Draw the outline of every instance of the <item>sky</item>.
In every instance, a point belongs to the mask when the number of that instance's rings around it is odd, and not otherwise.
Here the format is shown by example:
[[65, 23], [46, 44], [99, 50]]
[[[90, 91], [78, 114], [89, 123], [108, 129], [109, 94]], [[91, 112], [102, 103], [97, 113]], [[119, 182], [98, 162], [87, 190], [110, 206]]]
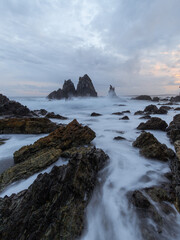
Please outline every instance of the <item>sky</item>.
[[88, 74], [92, 80], [99, 95], [107, 95], [108, 89], [110, 84], [114, 86], [118, 95], [161, 94], [179, 94], [180, 76], [180, 0], [174, 0], [67, 0], [0, 0], [0, 92], [8, 96], [46, 96], [52, 91], [62, 87], [64, 80], [70, 79], [77, 85], [79, 77]]

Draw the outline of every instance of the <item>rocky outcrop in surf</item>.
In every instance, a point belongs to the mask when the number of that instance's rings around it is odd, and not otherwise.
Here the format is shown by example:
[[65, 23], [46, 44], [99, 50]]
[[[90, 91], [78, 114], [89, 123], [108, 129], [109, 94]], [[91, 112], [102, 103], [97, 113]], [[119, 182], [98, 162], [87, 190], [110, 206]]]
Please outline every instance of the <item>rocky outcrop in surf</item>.
[[70, 159], [68, 164], [59, 167], [55, 166], [49, 174], [45, 173], [39, 175], [35, 181], [28, 189], [23, 191], [18, 194], [14, 194], [10, 197], [0, 198], [0, 221], [1, 225], [0, 230], [0, 239], [7, 240], [17, 239], [36, 240], [52, 240], [75, 240], [81, 235], [85, 225], [85, 210], [91, 198], [94, 188], [98, 182], [98, 173], [105, 165], [107, 161], [107, 155], [102, 150], [92, 147], [90, 148], [86, 148], [83, 152], [77, 153]]
[[115, 87], [111, 87], [113, 86], [111, 84], [109, 88], [108, 95], [110, 97], [117, 97], [115, 90]]
[[33, 144], [23, 147], [14, 153], [14, 159], [15, 165], [4, 172], [0, 175], [0, 191], [2, 191], [5, 187], [11, 183], [20, 179], [27, 178], [35, 173], [36, 173], [50, 165], [58, 160], [61, 155], [64, 151], [73, 147], [77, 147], [85, 145], [90, 143], [95, 137], [95, 133], [89, 127], [80, 125], [76, 120], [74, 120], [66, 126], [62, 126], [57, 129], [48, 135], [47, 137], [41, 138]]
[[156, 117], [154, 117], [150, 118], [147, 122], [143, 123], [145, 122], [139, 124], [139, 127], [138, 125], [137, 129], [142, 130], [158, 130], [165, 131], [167, 127], [168, 126], [166, 122], [160, 118]]
[[75, 89], [73, 82], [70, 80], [65, 81], [62, 89], [58, 89], [57, 91], [54, 91], [48, 95], [48, 98], [51, 99], [66, 99], [72, 97], [97, 97], [97, 93], [90, 78], [86, 73], [84, 76], [79, 78], [79, 81], [77, 85], [77, 89]]
[[34, 116], [34, 113], [27, 108], [27, 107], [23, 105], [18, 102], [10, 100], [5, 96], [1, 94], [0, 95], [0, 116], [5, 117], [30, 117]]

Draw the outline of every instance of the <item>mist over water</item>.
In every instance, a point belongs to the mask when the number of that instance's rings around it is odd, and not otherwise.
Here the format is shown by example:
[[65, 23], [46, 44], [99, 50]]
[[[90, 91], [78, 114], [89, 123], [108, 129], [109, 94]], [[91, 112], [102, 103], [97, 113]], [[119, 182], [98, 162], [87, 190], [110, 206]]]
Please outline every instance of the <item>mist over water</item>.
[[[141, 156], [138, 149], [132, 147], [132, 142], [140, 135], [140, 131], [136, 129], [140, 122], [147, 121], [139, 118], [140, 116], [133, 114], [138, 110], [143, 110], [151, 102], [130, 100], [128, 97], [114, 98], [103, 97], [101, 98], [77, 98], [70, 100], [54, 100], [50, 101], [44, 98], [18, 98], [14, 99], [29, 107], [32, 110], [43, 108], [50, 112], [54, 112], [63, 116], [68, 117], [68, 120], [51, 120], [57, 122], [66, 124], [76, 118], [81, 123], [88, 126], [97, 133], [93, 143], [97, 148], [102, 148], [110, 157], [108, 165], [99, 173], [99, 183], [95, 190], [87, 209], [86, 222], [86, 227], [81, 240], [123, 240], [127, 239], [132, 240], [140, 240], [141, 236], [138, 223], [135, 212], [129, 205], [127, 197], [127, 192], [155, 185], [159, 183], [169, 181], [162, 175], [170, 171], [167, 163], [147, 159]], [[6, 143], [0, 147], [0, 161], [8, 157], [12, 159], [13, 152], [22, 146], [32, 143], [42, 136], [26, 135], [10, 135]], [[27, 188], [37, 176], [36, 174], [28, 179], [15, 184], [17, 187], [11, 186], [3, 192], [3, 196], [12, 194]], [[161, 143], [165, 143], [168, 147], [173, 148], [168, 139], [165, 132], [155, 131], [150, 131]], [[125, 113], [131, 120], [118, 120], [123, 116], [112, 115], [113, 112], [121, 112], [129, 109], [131, 113]], [[158, 115], [169, 124], [175, 114], [174, 110], [169, 110], [168, 115]], [[180, 239], [180, 233], [177, 232], [177, 236], [173, 236], [167, 232], [166, 238], [170, 240]], [[96, 117], [90, 117], [91, 112], [96, 112], [102, 114], [102, 116]], [[112, 139], [117, 136], [122, 136], [127, 140], [116, 141]], [[177, 212], [176, 224], [180, 227], [180, 220], [179, 215]], [[64, 163], [60, 159], [57, 164], [60, 165]], [[45, 170], [49, 172], [51, 168]], [[12, 142], [16, 143], [13, 146]]]

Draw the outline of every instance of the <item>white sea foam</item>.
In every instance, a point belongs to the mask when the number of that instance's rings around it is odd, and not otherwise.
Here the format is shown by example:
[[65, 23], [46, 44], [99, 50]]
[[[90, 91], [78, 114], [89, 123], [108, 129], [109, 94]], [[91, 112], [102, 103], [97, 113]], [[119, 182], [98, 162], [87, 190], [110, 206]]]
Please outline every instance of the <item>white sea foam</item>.
[[[139, 119], [140, 116], [133, 114], [138, 110], [142, 110], [152, 102], [131, 100], [127, 97], [123, 97], [115, 99], [108, 98], [77, 98], [70, 100], [54, 100], [50, 101], [44, 98], [27, 98], [15, 99], [28, 106], [31, 110], [36, 109], [44, 108], [49, 111], [53, 111], [58, 114], [68, 117], [70, 119], [63, 121], [58, 119], [57, 122], [67, 123], [76, 118], [79, 122], [90, 126], [96, 133], [96, 137], [93, 142], [98, 147], [103, 149], [110, 156], [110, 163], [100, 175], [100, 179], [103, 175], [102, 186], [95, 190], [93, 197], [87, 209], [87, 228], [82, 237], [83, 240], [126, 240], [124, 239], [134, 240], [141, 239], [135, 215], [132, 209], [129, 208], [126, 193], [131, 190], [138, 189], [151, 186], [160, 182], [166, 181], [163, 175], [169, 171], [168, 164], [153, 160], [148, 160], [141, 156], [138, 149], [132, 147], [132, 143], [140, 133], [136, 128], [140, 122], [144, 122], [147, 120]], [[165, 132], [157, 131], [151, 131], [160, 142], [164, 143], [173, 148], [168, 139]], [[130, 120], [118, 120], [123, 116], [112, 115], [113, 112], [118, 112], [130, 109], [131, 113], [123, 114], [129, 116]], [[175, 114], [171, 109], [167, 115], [153, 115], [161, 117], [169, 124]], [[21, 190], [30, 186], [26, 183], [35, 179], [34, 176], [29, 179], [21, 182]], [[112, 139], [119, 135], [124, 136], [127, 140], [117, 141]], [[97, 112], [103, 115], [99, 117], [90, 117], [91, 112]], [[18, 184], [16, 190], [11, 187], [11, 193], [19, 191]], [[119, 104], [124, 105], [126, 106], [119, 106]]]

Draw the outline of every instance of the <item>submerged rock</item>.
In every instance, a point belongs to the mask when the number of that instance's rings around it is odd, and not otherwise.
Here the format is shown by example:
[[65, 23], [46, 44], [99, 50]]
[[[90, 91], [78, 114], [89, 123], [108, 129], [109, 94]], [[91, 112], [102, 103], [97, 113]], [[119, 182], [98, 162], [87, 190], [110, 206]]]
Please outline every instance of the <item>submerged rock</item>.
[[0, 239], [7, 240], [17, 239], [36, 240], [52, 240], [74, 240], [80, 237], [85, 225], [85, 210], [92, 195], [93, 190], [96, 185], [98, 180], [97, 175], [99, 171], [103, 168], [107, 160], [107, 155], [102, 150], [94, 148], [88, 148], [87, 151], [82, 154], [77, 154], [71, 159], [67, 165], [57, 167], [55, 166], [49, 174], [45, 173], [39, 175], [35, 181], [28, 189], [23, 191], [16, 195], [14, 194], [10, 197], [0, 198], [0, 220], [1, 224], [0, 229]]
[[114, 140], [118, 140], [117, 141], [121, 140], [125, 140], [127, 139], [121, 136], [116, 136], [118, 137], [114, 137]]
[[102, 114], [94, 112], [90, 114], [92, 115], [91, 116], [95, 117], [98, 116], [102, 116]]
[[48, 118], [56, 119], [63, 120], [67, 120], [68, 118], [60, 115], [58, 114], [53, 113], [55, 112], [51, 112], [47, 113], [45, 117]]
[[152, 117], [151, 119], [144, 123], [140, 123], [138, 127], [136, 128], [139, 130], [158, 130], [165, 131], [168, 125], [167, 124], [165, 121], [157, 117]]
[[121, 112], [116, 112], [112, 113], [112, 115], [123, 115], [123, 113]]
[[54, 123], [49, 120], [50, 119], [44, 118], [25, 118], [21, 119], [17, 118], [11, 118], [9, 119], [0, 119], [0, 134], [35, 134], [48, 133], [53, 131], [58, 127], [57, 124]]
[[120, 120], [129, 120], [129, 117], [127, 116], [125, 116], [119, 119]]
[[45, 168], [55, 162], [60, 157], [62, 152], [70, 148], [88, 144], [95, 138], [95, 133], [89, 127], [85, 126], [84, 127], [75, 120], [74, 120], [66, 126], [62, 126], [51, 133], [47, 137], [41, 138], [33, 144], [23, 147], [14, 153], [14, 162], [17, 164], [8, 169], [0, 175], [0, 190], [2, 190], [11, 183], [20, 179], [27, 178], [37, 172]]
[[140, 148], [140, 154], [141, 154], [147, 158], [149, 158], [163, 161], [167, 161], [174, 158], [175, 156], [175, 154], [172, 149], [168, 148], [167, 147], [165, 144], [161, 144], [151, 133], [147, 132], [144, 132], [133, 142], [133, 146], [139, 148]]
[[79, 78], [79, 81], [77, 87], [77, 96], [86, 97], [97, 97], [97, 92], [96, 92], [94, 87], [92, 81], [86, 73], [84, 76]]
[[160, 98], [158, 97], [153, 97], [152, 101], [157, 102], [159, 102]]

